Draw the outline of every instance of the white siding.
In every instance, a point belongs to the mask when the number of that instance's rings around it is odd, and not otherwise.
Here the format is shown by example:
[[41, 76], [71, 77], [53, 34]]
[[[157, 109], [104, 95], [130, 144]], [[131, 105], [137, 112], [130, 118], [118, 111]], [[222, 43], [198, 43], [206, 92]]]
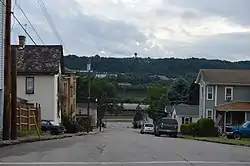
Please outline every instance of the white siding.
[[4, 15], [5, 8], [3, 4], [4, 3], [0, 3], [0, 89], [3, 89], [3, 85], [4, 71], [4, 66], [3, 61], [4, 63], [3, 59], [4, 61], [4, 19], [5, 21], [4, 17], [5, 13]]
[[[181, 132], [180, 127], [181, 129], [182, 121], [182, 117], [180, 116], [176, 116], [176, 119], [178, 123], [178, 132]], [[192, 124], [194, 121], [194, 123], [198, 121], [200, 118], [198, 117], [196, 118], [192, 117]]]
[[62, 119], [57, 116], [57, 111], [58, 107], [57, 102], [58, 97], [57, 95], [58, 89], [57, 91], [58, 83], [57, 81], [58, 77], [57, 75], [49, 76], [44, 76], [36, 75], [38, 76], [34, 76], [34, 85], [35, 89], [34, 90], [34, 94], [26, 94], [26, 77], [28, 76], [18, 76], [17, 79], [17, 96], [28, 100], [31, 102], [39, 103], [41, 106], [41, 115], [42, 119], [53, 120], [60, 122], [61, 120]]
[[3, 112], [3, 92], [4, 76], [4, 24], [5, 18], [4, 20], [5, 10], [5, 5], [4, 7], [5, 0], [3, 0], [4, 3], [1, 2], [0, 5], [0, 132], [2, 128], [2, 124], [3, 116], [2, 118]]

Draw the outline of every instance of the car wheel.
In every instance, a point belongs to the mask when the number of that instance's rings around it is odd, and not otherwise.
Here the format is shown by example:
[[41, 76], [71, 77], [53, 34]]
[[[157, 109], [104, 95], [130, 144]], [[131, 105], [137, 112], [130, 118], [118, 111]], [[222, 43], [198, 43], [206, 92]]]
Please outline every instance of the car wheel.
[[233, 138], [239, 140], [242, 138], [242, 134], [238, 132], [236, 132], [233, 134]]
[[144, 132], [142, 131], [139, 133], [144, 134]]
[[172, 137], [177, 138], [177, 133], [173, 133], [175, 134], [172, 134]]

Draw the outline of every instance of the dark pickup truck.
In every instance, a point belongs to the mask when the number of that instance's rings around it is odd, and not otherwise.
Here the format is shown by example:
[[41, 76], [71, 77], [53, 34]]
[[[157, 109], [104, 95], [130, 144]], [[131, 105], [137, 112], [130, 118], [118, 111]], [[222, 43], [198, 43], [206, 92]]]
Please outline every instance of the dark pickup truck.
[[168, 135], [172, 137], [177, 137], [178, 131], [178, 124], [177, 120], [169, 118], [165, 118], [167, 117], [163, 118], [162, 118], [156, 122], [155, 127], [155, 136], [162, 136], [160, 135], [164, 134]]

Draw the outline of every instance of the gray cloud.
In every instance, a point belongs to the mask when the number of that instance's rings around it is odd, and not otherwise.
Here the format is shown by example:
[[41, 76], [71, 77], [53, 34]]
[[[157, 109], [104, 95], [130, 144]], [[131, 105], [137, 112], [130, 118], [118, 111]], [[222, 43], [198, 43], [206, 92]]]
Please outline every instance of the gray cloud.
[[250, 12], [249, 8], [250, 4], [250, 0], [201, 0], [170, 0], [169, 2], [172, 4], [184, 7], [192, 8], [196, 10], [198, 10], [208, 14], [209, 15], [220, 15], [227, 18], [232, 19], [232, 21], [240, 24], [250, 26], [250, 17], [249, 19]]
[[[238, 9], [233, 8], [235, 0], [230, 0], [230, 3], [226, 3], [226, 0], [217, 1], [213, 0], [209, 1], [204, 1], [188, 0], [190, 1], [181, 0], [167, 1], [176, 6], [173, 9], [166, 5], [159, 8], [151, 9], [152, 13], [143, 16], [139, 14], [135, 15], [136, 20], [136, 24], [128, 21], [134, 17], [123, 5], [117, 16], [121, 16], [120, 20], [94, 14], [95, 5], [93, 7], [93, 13], [84, 9], [82, 13], [78, 4], [73, 3], [73, 0], [65, 0], [55, 8], [55, 1], [47, 0], [43, 0], [47, 3], [48, 10], [65, 44], [65, 47], [70, 53], [80, 55], [92, 55], [97, 54], [102, 51], [105, 52], [105, 56], [115, 56], [119, 57], [130, 56], [135, 52], [139, 52], [139, 56], [155, 58], [158, 57], [180, 57], [184, 58], [191, 57], [217, 58], [231, 60], [245, 60], [250, 51], [250, 44], [249, 33], [234, 33], [200, 36], [196, 37], [197, 39], [193, 41], [194, 35], [182, 25], [191, 25], [194, 23], [198, 25], [202, 21], [207, 17], [217, 15], [230, 18], [233, 22], [248, 26], [250, 22], [248, 18], [246, 7], [249, 2], [248, 0], [239, 1]], [[21, 6], [27, 14], [36, 29], [46, 44], [59, 44], [60, 42], [56, 39], [37, 4], [33, 1], [27, 1], [27, 4], [21, 3]], [[171, 37], [164, 39], [158, 39], [154, 34], [159, 28], [169, 33]], [[12, 42], [14, 42], [18, 34], [23, 33], [21, 27], [15, 24], [12, 37]], [[179, 40], [171, 36], [181, 34], [191, 38], [185, 41]], [[23, 24], [28, 23], [17, 9], [16, 14]], [[38, 38], [28, 25], [28, 31], [38, 44], [39, 42]], [[148, 22], [150, 31], [145, 36], [143, 27], [145, 22]], [[102, 13], [109, 12], [102, 8]], [[177, 26], [172, 26], [172, 23], [176, 23]], [[179, 32], [175, 27], [180, 28]], [[27, 43], [32, 44], [30, 40]], [[91, 2], [85, 1], [86, 4]], [[120, 3], [117, 8], [122, 5]], [[168, 23], [169, 20], [173, 21]], [[154, 22], [156, 20], [159, 22]]]

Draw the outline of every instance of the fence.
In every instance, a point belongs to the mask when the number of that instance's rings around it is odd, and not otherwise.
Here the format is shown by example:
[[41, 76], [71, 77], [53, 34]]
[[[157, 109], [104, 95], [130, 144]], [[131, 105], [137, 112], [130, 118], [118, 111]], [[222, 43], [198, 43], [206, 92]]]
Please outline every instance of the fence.
[[18, 102], [17, 107], [17, 129], [18, 131], [25, 130], [36, 130], [41, 128], [41, 108], [39, 104], [27, 103]]

